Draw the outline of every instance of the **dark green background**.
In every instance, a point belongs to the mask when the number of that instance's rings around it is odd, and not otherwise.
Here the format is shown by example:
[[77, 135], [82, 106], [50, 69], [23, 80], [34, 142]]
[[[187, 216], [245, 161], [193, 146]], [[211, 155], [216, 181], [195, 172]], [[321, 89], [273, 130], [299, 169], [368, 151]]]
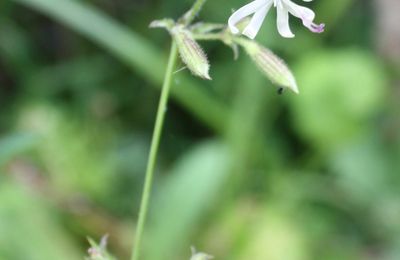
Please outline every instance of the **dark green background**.
[[[243, 52], [235, 62], [231, 50], [218, 42], [202, 43], [211, 63], [211, 82], [195, 78], [186, 70], [176, 73], [158, 160], [153, 200], [146, 235], [145, 259], [155, 260], [190, 259], [190, 245], [215, 256], [218, 260], [293, 260], [400, 259], [400, 168], [399, 65], [397, 57], [382, 35], [379, 19], [386, 16], [370, 1], [342, 0], [328, 1], [318, 0], [311, 3], [298, 3], [312, 7], [317, 13], [317, 22], [326, 22], [326, 33], [319, 35], [310, 33], [297, 18], [291, 17], [291, 26], [296, 35], [294, 39], [281, 39], [275, 29], [275, 11], [269, 15], [257, 40], [283, 58], [296, 76], [301, 94], [297, 95], [287, 92], [279, 96], [276, 89], [258, 70]], [[110, 234], [110, 251], [120, 259], [128, 259], [130, 252], [152, 129], [170, 41], [168, 34], [161, 30], [149, 30], [148, 25], [152, 20], [167, 17], [177, 18], [190, 7], [192, 1], [118, 0], [4, 0], [0, 5], [0, 260], [82, 259], [88, 247], [87, 235], [97, 240], [105, 233]], [[214, 0], [208, 2], [200, 15], [201, 20], [225, 23], [232, 11], [247, 2]]]

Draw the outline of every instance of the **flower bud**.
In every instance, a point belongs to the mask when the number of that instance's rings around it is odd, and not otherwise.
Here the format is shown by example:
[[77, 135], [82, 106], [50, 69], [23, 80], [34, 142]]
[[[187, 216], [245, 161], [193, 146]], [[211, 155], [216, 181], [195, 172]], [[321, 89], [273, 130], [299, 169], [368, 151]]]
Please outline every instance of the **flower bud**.
[[195, 248], [193, 247], [191, 247], [192, 255], [190, 259], [191, 260], [210, 260], [214, 258], [214, 257], [205, 253], [201, 252], [196, 252]]
[[186, 65], [191, 72], [195, 75], [200, 77], [204, 79], [211, 80], [211, 78], [209, 75], [209, 70], [210, 66], [206, 55], [198, 43], [194, 39], [190, 31], [189, 31], [179, 24], [170, 30], [171, 34], [175, 41], [178, 47], [181, 59]]
[[285, 88], [287, 88], [298, 94], [299, 90], [295, 79], [292, 73], [284, 62], [283, 60], [282, 60], [268, 49], [262, 46], [256, 42], [244, 39], [241, 39], [237, 41], [246, 51], [252, 59], [261, 70], [273, 83]]

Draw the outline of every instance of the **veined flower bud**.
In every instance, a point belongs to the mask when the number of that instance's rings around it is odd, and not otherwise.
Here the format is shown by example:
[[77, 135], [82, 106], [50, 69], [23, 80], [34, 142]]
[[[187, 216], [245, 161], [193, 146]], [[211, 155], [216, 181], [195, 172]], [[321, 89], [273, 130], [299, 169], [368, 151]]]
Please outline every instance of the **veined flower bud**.
[[273, 83], [291, 90], [297, 94], [299, 94], [299, 90], [295, 79], [292, 73], [284, 62], [278, 57], [268, 49], [253, 41], [242, 39], [237, 41], [246, 51], [256, 64], [261, 70]]
[[205, 79], [211, 80], [211, 77], [209, 75], [209, 70], [210, 66], [206, 55], [198, 43], [194, 39], [190, 31], [189, 31], [182, 26], [178, 25], [171, 29], [170, 31], [178, 47], [181, 58], [191, 72], [195, 75]]

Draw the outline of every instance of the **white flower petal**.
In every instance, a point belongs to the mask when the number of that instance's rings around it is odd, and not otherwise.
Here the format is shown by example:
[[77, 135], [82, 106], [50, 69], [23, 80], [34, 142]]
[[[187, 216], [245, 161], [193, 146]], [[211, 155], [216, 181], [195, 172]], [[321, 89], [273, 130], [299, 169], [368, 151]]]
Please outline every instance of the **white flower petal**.
[[266, 4], [271, 0], [256, 0], [252, 2], [244, 6], [235, 12], [231, 15], [228, 21], [228, 24], [230, 29], [233, 34], [238, 34], [239, 32], [238, 28], [235, 25], [246, 17], [254, 13], [255, 13]]
[[[254, 39], [259, 31], [266, 16], [272, 5], [277, 9], [277, 27], [279, 32], [283, 37], [290, 38], [294, 37], [294, 35], [290, 29], [289, 22], [289, 13], [302, 20], [304, 26], [314, 33], [323, 33], [325, 26], [323, 23], [319, 24], [314, 23], [315, 14], [311, 9], [296, 4], [290, 0], [255, 0], [233, 13], [229, 19], [228, 24], [230, 29], [233, 34], [239, 34], [240, 32], [236, 25], [245, 18], [253, 14], [254, 14], [250, 22], [242, 33], [251, 39]], [[313, 0], [302, 0], [305, 2], [310, 2]]]
[[315, 13], [310, 9], [302, 6], [297, 5], [292, 2], [288, 0], [282, 0], [286, 2], [285, 3], [286, 7], [291, 14], [301, 19], [302, 19], [303, 25], [309, 29], [311, 31], [315, 33], [320, 33], [324, 32], [325, 24], [315, 24], [313, 21], [315, 17]]
[[272, 0], [271, 2], [267, 4], [255, 13], [250, 22], [247, 26], [243, 32], [243, 34], [250, 38], [250, 39], [254, 39], [259, 31], [266, 16], [268, 12], [272, 6]]
[[295, 36], [292, 32], [289, 25], [289, 14], [288, 10], [281, 5], [278, 5], [277, 8], [277, 27], [279, 34], [283, 37], [288, 38], [292, 38]]
[[306, 26], [312, 23], [315, 18], [315, 13], [310, 9], [296, 4], [290, 1], [285, 1], [285, 6], [290, 13], [294, 16], [299, 18], [302, 19], [304, 25], [306, 25]]

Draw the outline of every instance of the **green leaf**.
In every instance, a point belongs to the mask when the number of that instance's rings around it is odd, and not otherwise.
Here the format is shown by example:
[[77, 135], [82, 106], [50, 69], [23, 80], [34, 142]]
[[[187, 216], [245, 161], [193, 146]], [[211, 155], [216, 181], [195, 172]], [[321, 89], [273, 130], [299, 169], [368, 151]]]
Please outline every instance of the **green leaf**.
[[149, 222], [145, 256], [148, 260], [169, 259], [178, 259], [179, 251], [183, 251], [192, 245], [190, 238], [199, 222], [217, 199], [229, 174], [229, 157], [226, 149], [222, 144], [215, 142], [209, 142], [201, 145], [188, 152], [176, 165], [171, 171], [168, 178], [161, 184], [153, 202], [151, 218]]
[[[13, 0], [22, 4], [46, 14], [93, 41], [109, 51], [123, 62], [130, 66], [157, 87], [160, 87], [163, 80], [166, 61], [164, 54], [157, 49], [153, 44], [123, 25], [119, 24], [96, 9], [87, 4], [73, 0]], [[212, 128], [222, 132], [224, 128], [224, 123], [228, 113], [225, 107], [217, 100], [208, 94], [203, 88], [186, 77], [179, 77], [179, 86], [172, 87], [172, 95], [183, 105]]]
[[302, 88], [303, 94], [291, 100], [291, 108], [294, 121], [301, 135], [318, 147], [328, 149], [338, 147], [352, 139], [366, 129], [366, 125], [375, 123], [372, 120], [384, 103], [387, 83], [384, 70], [379, 61], [368, 53], [352, 49], [336, 51], [315, 51], [303, 57], [295, 69], [298, 81]]
[[9, 182], [0, 184], [0, 259], [23, 259], [27, 260], [46, 259], [71, 260], [76, 259], [80, 259], [83, 254], [78, 248], [74, 241], [68, 236], [54, 217], [56, 213], [44, 204], [42, 199], [18, 185]]

